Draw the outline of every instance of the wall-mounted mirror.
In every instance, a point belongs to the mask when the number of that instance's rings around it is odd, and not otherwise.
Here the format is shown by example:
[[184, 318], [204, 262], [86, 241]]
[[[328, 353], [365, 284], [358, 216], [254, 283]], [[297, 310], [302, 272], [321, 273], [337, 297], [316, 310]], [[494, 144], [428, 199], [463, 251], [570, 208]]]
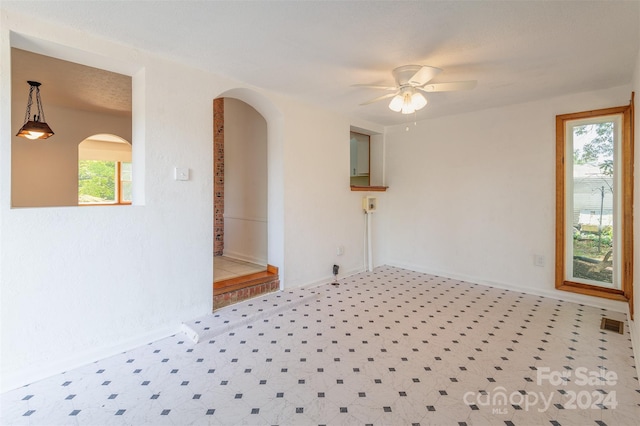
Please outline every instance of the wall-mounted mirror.
[[350, 134], [350, 186], [370, 186], [370, 137], [371, 136], [351, 131]]

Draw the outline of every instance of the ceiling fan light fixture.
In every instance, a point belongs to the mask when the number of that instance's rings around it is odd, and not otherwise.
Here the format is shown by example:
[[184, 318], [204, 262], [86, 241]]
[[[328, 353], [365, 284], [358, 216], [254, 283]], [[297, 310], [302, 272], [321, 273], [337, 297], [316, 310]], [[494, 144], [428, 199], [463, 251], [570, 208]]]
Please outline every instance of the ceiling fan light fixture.
[[388, 107], [393, 111], [400, 112], [403, 114], [410, 114], [425, 107], [427, 104], [426, 98], [416, 90], [412, 88], [404, 88], [402, 92], [393, 97]]
[[[33, 140], [38, 139], [45, 139], [55, 134], [47, 123], [46, 124], [39, 88], [41, 83], [33, 81], [28, 81], [30, 87], [25, 115], [24, 123], [16, 135], [16, 136], [23, 137]], [[33, 114], [33, 119], [31, 119], [31, 108], [33, 101], [33, 92], [35, 91], [37, 114]]]
[[359, 84], [355, 86], [386, 90], [395, 90], [395, 93], [391, 93], [383, 95], [363, 103], [360, 105], [366, 105], [393, 97], [388, 106], [392, 111], [404, 114], [410, 114], [422, 109], [426, 106], [428, 102], [423, 93], [456, 91], [473, 89], [478, 83], [474, 80], [428, 84], [432, 79], [442, 71], [442, 69], [430, 66], [416, 65], [406, 65], [395, 68], [392, 72], [396, 85], [390, 87], [386, 86]]
[[411, 102], [415, 109], [415, 110], [419, 110], [423, 108], [427, 105], [427, 100], [421, 93], [416, 91], [412, 96], [411, 98]]
[[389, 102], [389, 107], [392, 111], [399, 112], [401, 111], [403, 106], [404, 98], [402, 95], [398, 94], [398, 95], [394, 96], [390, 103]]
[[415, 112], [416, 111], [415, 107], [412, 102], [412, 96], [410, 93], [406, 93], [403, 100], [402, 111], [401, 109], [402, 114], [410, 114]]

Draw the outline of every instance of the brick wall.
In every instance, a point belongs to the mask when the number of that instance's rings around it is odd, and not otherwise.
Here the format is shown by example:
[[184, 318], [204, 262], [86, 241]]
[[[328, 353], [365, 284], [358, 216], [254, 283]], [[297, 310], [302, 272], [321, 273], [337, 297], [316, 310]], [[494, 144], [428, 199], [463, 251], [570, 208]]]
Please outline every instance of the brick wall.
[[279, 290], [279, 279], [276, 277], [271, 281], [253, 286], [218, 295], [214, 295], [213, 300], [214, 311], [217, 309], [262, 295], [267, 293], [274, 292]]
[[214, 109], [214, 142], [214, 206], [214, 244], [213, 251], [214, 256], [220, 256], [223, 254], [224, 242], [224, 150], [224, 98], [216, 98], [213, 105]]

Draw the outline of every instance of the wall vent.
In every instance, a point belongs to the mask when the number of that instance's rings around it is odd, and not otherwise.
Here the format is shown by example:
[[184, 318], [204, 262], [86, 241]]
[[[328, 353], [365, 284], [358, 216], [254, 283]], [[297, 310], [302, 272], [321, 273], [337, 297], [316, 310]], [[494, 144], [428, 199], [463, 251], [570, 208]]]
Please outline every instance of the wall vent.
[[602, 319], [600, 328], [604, 330], [607, 330], [616, 332], [620, 334], [624, 334], [624, 323], [621, 321], [616, 320], [604, 317]]

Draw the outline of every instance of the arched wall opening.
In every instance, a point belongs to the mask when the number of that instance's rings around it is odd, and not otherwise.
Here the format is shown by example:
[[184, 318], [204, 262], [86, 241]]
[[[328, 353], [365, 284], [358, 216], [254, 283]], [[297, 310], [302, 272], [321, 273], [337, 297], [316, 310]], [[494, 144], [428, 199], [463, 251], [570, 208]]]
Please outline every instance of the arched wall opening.
[[[261, 94], [250, 89], [238, 88], [221, 93], [215, 100], [219, 102], [220, 97], [240, 101], [255, 110], [266, 121], [266, 263], [277, 267], [281, 278], [284, 274], [284, 188], [283, 157], [283, 115], [272, 102]], [[224, 130], [216, 127], [214, 122], [214, 142], [217, 133]], [[214, 187], [214, 199], [219, 195]], [[280, 289], [285, 285], [280, 278]], [[214, 244], [217, 238], [217, 230], [214, 234]], [[214, 177], [217, 183], [216, 171], [214, 169]]]
[[215, 180], [214, 184], [215, 240], [214, 247], [215, 281], [251, 272], [265, 271], [267, 267], [267, 133], [266, 121], [252, 106], [234, 98], [225, 97], [214, 100], [214, 146]]
[[132, 148], [131, 143], [122, 137], [112, 134], [96, 134], [86, 138], [78, 144], [78, 205], [130, 204], [132, 200]]

